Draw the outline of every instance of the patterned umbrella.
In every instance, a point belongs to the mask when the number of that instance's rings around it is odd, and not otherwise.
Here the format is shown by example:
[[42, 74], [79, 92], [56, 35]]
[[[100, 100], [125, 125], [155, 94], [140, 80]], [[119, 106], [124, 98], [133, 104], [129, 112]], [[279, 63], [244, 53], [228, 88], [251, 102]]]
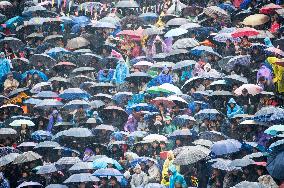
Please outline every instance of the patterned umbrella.
[[225, 20], [229, 20], [230, 18], [230, 16], [226, 11], [219, 7], [215, 6], [211, 6], [204, 8], [204, 12], [207, 16], [212, 17], [214, 17], [216, 15], [220, 18], [224, 19]]
[[196, 113], [194, 117], [198, 120], [201, 121], [205, 120], [203, 119], [215, 120], [217, 115], [220, 114], [221, 116], [221, 114], [218, 110], [214, 109], [202, 109], [204, 110], [200, 110], [197, 114]]
[[231, 188], [265, 188], [265, 186], [263, 184], [256, 182], [242, 181], [244, 182], [241, 182]]
[[20, 154], [18, 153], [10, 153], [0, 158], [0, 167], [2, 167], [14, 161]]
[[203, 159], [209, 158], [210, 150], [204, 147], [200, 146], [188, 146], [185, 150], [181, 151], [176, 157], [173, 163], [173, 164], [180, 165], [186, 165], [193, 164]]
[[240, 151], [242, 145], [241, 144], [239, 141], [232, 139], [226, 139], [228, 140], [223, 140], [215, 142], [212, 147], [211, 149], [212, 153], [218, 156], [223, 155], [224, 155]]
[[249, 66], [250, 64], [251, 56], [249, 55], [241, 55], [233, 57], [232, 57], [228, 62], [226, 66], [226, 70], [231, 71], [229, 70], [233, 70], [233, 69], [236, 65]]
[[179, 39], [173, 44], [172, 48], [177, 49], [191, 48], [195, 47], [199, 45], [199, 43], [196, 39], [192, 38], [181, 38], [183, 39]]
[[199, 135], [199, 139], [209, 140], [213, 142], [222, 141], [220, 140], [224, 140], [228, 137], [220, 132], [214, 131], [204, 131], [206, 132], [201, 132]]

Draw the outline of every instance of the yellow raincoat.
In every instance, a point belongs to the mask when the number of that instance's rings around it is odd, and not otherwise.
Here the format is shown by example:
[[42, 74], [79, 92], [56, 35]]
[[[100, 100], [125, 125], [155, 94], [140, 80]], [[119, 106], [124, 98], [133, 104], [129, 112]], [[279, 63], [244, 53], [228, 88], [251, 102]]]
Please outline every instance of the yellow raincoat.
[[[168, 171], [170, 164], [171, 166], [175, 158], [173, 152], [171, 151], [169, 151], [167, 155], [167, 159], [165, 161], [163, 165], [162, 176], [161, 184], [165, 186], [169, 186], [170, 182], [169, 184], [169, 181]], [[179, 166], [176, 166], [177, 171], [181, 170], [179, 168]]]
[[267, 60], [272, 66], [273, 70], [274, 76], [273, 82], [276, 83], [277, 83], [277, 89], [279, 93], [284, 93], [284, 67], [277, 65], [276, 62], [280, 60], [281, 59], [279, 59], [275, 57], [268, 57]]

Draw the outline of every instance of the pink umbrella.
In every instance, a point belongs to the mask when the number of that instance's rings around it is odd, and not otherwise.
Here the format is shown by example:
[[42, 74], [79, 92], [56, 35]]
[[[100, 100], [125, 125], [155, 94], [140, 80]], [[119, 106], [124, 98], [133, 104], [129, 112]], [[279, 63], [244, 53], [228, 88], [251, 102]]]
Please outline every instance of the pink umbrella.
[[157, 97], [150, 102], [156, 106], [163, 105], [165, 107], [171, 108], [176, 105], [175, 104], [172, 100], [171, 100], [165, 97]]
[[260, 9], [260, 13], [267, 14], [271, 14], [275, 13], [275, 10], [283, 8], [279, 5], [277, 5], [273, 3], [269, 3], [271, 4], [268, 4], [264, 6]]
[[243, 85], [236, 89], [235, 92], [236, 95], [240, 95], [242, 94], [242, 90], [245, 89], [247, 89], [249, 94], [254, 95], [256, 95], [262, 92], [263, 90], [263, 88], [257, 85], [253, 84], [243, 84]]
[[247, 36], [249, 37], [250, 36], [254, 36], [259, 34], [259, 33], [256, 29], [248, 27], [243, 27], [245, 28], [239, 28], [235, 30], [237, 31], [235, 31], [231, 34], [233, 38], [234, 37], [235, 38]]

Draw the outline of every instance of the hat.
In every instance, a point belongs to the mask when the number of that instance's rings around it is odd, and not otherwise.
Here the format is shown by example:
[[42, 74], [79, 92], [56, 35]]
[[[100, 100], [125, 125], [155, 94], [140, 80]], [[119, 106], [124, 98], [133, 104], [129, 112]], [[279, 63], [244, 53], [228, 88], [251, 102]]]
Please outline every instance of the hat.
[[164, 120], [167, 121], [169, 121], [173, 119], [169, 116], [166, 116]]
[[134, 170], [141, 169], [141, 166], [139, 164], [136, 164], [135, 168], [134, 166]]

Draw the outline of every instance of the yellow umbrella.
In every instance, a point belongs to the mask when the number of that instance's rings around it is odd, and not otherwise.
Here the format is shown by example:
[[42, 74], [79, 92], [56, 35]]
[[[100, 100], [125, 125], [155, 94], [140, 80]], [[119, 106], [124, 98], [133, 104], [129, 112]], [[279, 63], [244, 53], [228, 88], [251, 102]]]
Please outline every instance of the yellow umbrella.
[[251, 15], [245, 18], [242, 23], [243, 24], [247, 26], [255, 26], [262, 25], [268, 22], [270, 18], [269, 17], [269, 16], [262, 14], [253, 14], [255, 15]]

